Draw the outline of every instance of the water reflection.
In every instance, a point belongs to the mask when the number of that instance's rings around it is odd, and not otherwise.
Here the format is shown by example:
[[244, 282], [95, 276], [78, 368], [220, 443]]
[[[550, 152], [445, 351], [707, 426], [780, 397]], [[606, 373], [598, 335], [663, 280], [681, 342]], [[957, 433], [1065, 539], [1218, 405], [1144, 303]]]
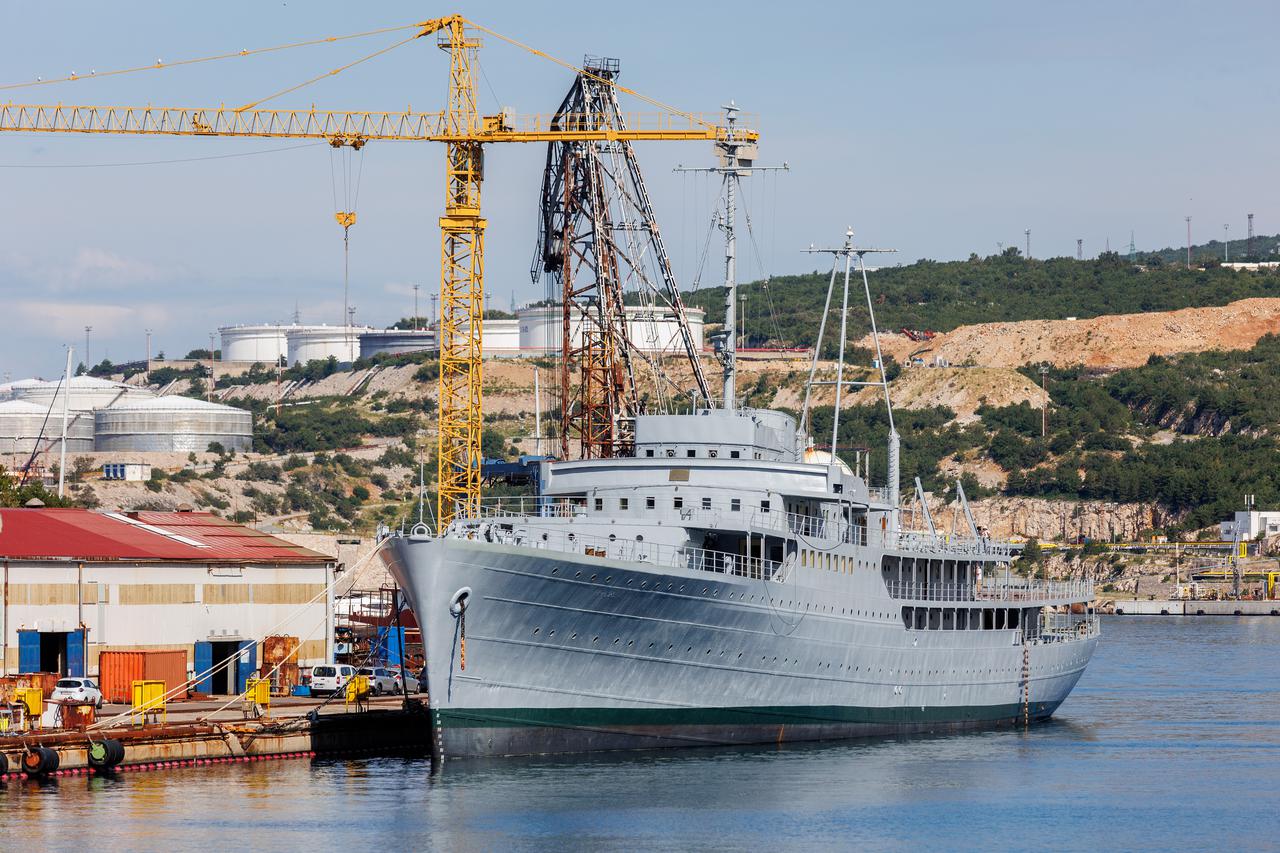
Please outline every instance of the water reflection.
[[283, 761], [11, 784], [0, 793], [0, 837], [37, 850], [186, 850], [250, 844], [257, 848], [422, 849], [706, 848], [941, 847], [946, 849], [1275, 847], [1280, 778], [1274, 769], [1280, 737], [1276, 714], [1280, 697], [1280, 619], [1109, 619], [1095, 662], [1054, 721], [1035, 728], [829, 744], [798, 744], [587, 756], [451, 762], [434, 775], [428, 761], [396, 758], [349, 761]]

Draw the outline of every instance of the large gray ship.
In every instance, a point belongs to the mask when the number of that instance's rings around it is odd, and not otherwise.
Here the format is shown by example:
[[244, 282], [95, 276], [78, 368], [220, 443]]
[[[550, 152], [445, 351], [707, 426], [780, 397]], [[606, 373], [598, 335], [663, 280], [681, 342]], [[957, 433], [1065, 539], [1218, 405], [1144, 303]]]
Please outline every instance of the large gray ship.
[[[916, 480], [922, 530], [905, 530], [899, 493], [898, 434], [890, 429], [885, 487], [871, 486], [865, 461], [852, 467], [813, 446], [808, 434], [809, 399], [799, 422], [787, 413], [738, 407], [734, 392], [732, 245], [730, 240], [722, 405], [678, 414], [640, 415], [623, 456], [542, 463], [537, 496], [482, 501], [433, 536], [425, 527], [391, 537], [382, 554], [421, 623], [435, 758], [800, 741], [1030, 724], [1053, 714], [1079, 680], [1099, 640], [1090, 581], [1034, 581], [1011, 572], [1012, 547], [983, 535], [963, 502], [964, 534], [937, 529]], [[843, 356], [851, 258], [857, 256], [875, 334], [862, 254], [850, 236], [834, 254], [844, 259], [845, 283], [837, 374], [832, 447], [837, 444], [840, 390], [852, 383], [890, 388], [880, 360], [877, 382], [846, 380]], [[735, 180], [740, 169], [729, 150], [727, 174]]]

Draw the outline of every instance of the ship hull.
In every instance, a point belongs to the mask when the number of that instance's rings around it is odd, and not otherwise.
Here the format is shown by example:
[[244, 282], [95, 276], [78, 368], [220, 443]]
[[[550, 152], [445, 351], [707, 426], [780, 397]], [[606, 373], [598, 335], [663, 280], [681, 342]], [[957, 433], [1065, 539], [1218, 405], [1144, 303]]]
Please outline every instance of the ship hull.
[[[777, 582], [459, 539], [400, 536], [383, 549], [387, 565], [402, 586], [422, 624], [435, 757], [491, 756], [824, 740], [1020, 725], [1049, 717], [1072, 689], [1092, 654], [1097, 637], [1023, 646], [1016, 631], [909, 631], [901, 623], [901, 601], [889, 598], [874, 568], [843, 577], [840, 589], [804, 585], [798, 578]], [[868, 554], [867, 566], [878, 565], [879, 555]]]

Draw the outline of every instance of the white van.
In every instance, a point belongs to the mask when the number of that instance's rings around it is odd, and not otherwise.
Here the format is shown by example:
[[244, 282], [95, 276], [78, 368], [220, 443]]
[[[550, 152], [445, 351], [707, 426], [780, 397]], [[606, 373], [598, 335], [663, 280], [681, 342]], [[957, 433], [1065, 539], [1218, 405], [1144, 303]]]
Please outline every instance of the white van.
[[337, 694], [343, 690], [347, 682], [351, 680], [356, 674], [355, 668], [349, 665], [340, 664], [338, 665], [320, 665], [312, 668], [310, 683], [310, 695], [313, 697]]

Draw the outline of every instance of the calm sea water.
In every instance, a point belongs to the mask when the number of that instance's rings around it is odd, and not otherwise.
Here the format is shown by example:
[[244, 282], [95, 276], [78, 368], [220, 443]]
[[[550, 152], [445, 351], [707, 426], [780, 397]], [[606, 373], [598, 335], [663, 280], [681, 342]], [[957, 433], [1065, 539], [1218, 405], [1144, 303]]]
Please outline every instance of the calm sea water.
[[384, 759], [311, 765], [298, 761], [123, 775], [116, 779], [63, 779], [54, 784], [10, 784], [0, 792], [0, 850], [374, 849], [529, 850], [577, 848], [614, 849], [902, 849], [1280, 849], [1280, 618], [1107, 619], [1102, 643], [1089, 671], [1053, 722], [1030, 730], [799, 747], [658, 752], [601, 758], [453, 763], [433, 777], [427, 762]]

